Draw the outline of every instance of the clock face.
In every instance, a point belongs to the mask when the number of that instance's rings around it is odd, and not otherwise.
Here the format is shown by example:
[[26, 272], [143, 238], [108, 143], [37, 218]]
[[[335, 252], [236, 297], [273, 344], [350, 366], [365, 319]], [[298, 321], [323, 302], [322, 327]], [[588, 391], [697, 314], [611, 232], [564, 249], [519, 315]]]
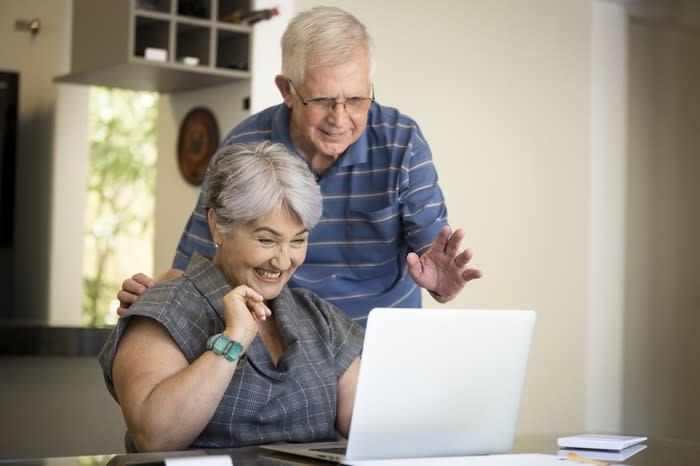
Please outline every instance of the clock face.
[[219, 143], [219, 137], [218, 126], [212, 112], [207, 109], [199, 107], [192, 110], [186, 115], [181, 125], [178, 140], [178, 163], [181, 174], [188, 183], [197, 186], [202, 183], [209, 162]]

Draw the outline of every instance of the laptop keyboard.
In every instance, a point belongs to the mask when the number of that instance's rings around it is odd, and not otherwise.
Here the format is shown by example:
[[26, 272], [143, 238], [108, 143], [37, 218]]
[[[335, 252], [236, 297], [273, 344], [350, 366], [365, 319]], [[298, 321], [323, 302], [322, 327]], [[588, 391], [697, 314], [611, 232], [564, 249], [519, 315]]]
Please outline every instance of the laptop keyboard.
[[344, 455], [346, 451], [346, 448], [342, 447], [331, 447], [329, 448], [314, 448], [313, 451], [321, 452], [324, 453], [328, 453], [339, 454]]

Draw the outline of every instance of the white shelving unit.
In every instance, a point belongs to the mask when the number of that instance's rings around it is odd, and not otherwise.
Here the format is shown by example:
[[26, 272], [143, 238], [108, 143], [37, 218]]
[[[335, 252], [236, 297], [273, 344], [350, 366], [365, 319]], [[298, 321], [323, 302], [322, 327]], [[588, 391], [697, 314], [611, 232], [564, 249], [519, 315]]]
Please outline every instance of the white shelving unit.
[[[252, 72], [250, 68], [252, 27], [234, 23], [226, 18], [249, 12], [251, 0], [73, 0], [73, 28], [71, 54], [71, 72], [55, 79], [60, 82], [68, 82], [162, 92], [175, 92], [222, 84], [235, 80], [249, 80]], [[153, 54], [163, 56], [155, 60]]]

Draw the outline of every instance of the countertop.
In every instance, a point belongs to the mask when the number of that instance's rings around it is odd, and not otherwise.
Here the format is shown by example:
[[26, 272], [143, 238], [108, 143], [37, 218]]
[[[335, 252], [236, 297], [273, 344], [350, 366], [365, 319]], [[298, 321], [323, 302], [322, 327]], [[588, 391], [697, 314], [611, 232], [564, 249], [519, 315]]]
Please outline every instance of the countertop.
[[112, 328], [64, 327], [57, 327], [45, 325], [0, 324], [0, 356], [45, 356], [68, 357], [97, 357]]

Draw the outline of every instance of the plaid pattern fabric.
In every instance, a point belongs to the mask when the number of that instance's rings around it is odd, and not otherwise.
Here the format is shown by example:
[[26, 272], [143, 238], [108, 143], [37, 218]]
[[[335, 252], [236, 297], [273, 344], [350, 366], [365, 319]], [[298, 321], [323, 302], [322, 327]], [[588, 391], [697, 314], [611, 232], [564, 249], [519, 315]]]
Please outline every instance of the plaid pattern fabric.
[[[302, 287], [313, 291], [342, 310], [362, 325], [373, 307], [421, 307], [421, 291], [407, 272], [406, 256], [411, 250], [420, 254], [429, 247], [441, 227], [447, 224], [447, 211], [430, 149], [417, 123], [397, 110], [374, 103], [369, 111], [366, 130], [359, 139], [348, 148], [339, 161], [318, 177], [323, 199], [323, 216], [319, 224], [310, 232], [307, 257], [288, 284], [292, 287]], [[285, 144], [292, 153], [296, 153], [289, 134], [290, 111], [284, 104], [269, 108], [246, 119], [227, 135], [221, 145], [268, 140]], [[200, 192], [200, 197], [181, 237], [172, 266], [184, 270], [193, 251], [212, 256], [214, 251]]]
[[[189, 448], [235, 447], [283, 441], [304, 442], [336, 439], [335, 423], [338, 379], [361, 351], [364, 331], [336, 308], [309, 291], [285, 287], [280, 295], [270, 303], [283, 337], [285, 351], [275, 367], [260, 337], [256, 337], [246, 353], [239, 361], [237, 370], [211, 421]], [[119, 321], [100, 354], [100, 360], [108, 388], [116, 400], [111, 375], [112, 363], [119, 340], [131, 316], [138, 315], [155, 319], [167, 329], [190, 363], [206, 352], [206, 340], [210, 335], [224, 331], [223, 297], [231, 288], [218, 268], [209, 260], [195, 254], [183, 277], [156, 285], [143, 294]]]

